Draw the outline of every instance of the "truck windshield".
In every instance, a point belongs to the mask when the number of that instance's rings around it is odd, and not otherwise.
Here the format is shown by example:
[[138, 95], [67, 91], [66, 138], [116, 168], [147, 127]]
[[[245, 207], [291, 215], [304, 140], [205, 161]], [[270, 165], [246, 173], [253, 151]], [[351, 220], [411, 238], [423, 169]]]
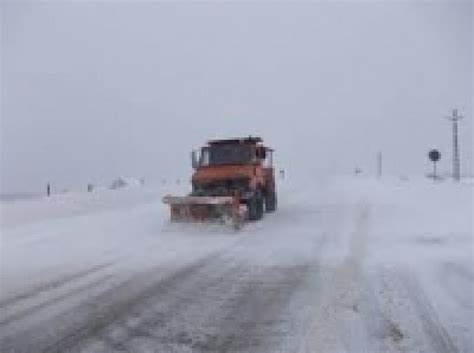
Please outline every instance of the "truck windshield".
[[208, 165], [230, 164], [234, 164], [247, 163], [252, 161], [253, 157], [253, 152], [252, 146], [243, 144], [241, 145], [213, 145], [207, 149], [208, 153]]

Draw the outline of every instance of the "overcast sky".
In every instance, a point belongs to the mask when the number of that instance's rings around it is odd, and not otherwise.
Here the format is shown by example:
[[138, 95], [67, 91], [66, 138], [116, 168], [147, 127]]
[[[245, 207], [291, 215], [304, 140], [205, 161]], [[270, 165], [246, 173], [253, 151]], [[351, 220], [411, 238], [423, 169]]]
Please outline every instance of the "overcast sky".
[[19, 3], [2, 2], [1, 67], [2, 100], [1, 105], [1, 192], [41, 190], [47, 180], [61, 188], [83, 188], [88, 181], [102, 183], [118, 175], [144, 176], [151, 180], [190, 174], [189, 151], [210, 138], [260, 134], [276, 151], [276, 162], [291, 175], [310, 173], [351, 173], [357, 164], [368, 174], [374, 174], [377, 150], [383, 150], [385, 172], [396, 175], [422, 175], [428, 171], [427, 150], [438, 147], [442, 154], [439, 170], [451, 171], [451, 132], [449, 122], [443, 119], [456, 106], [466, 117], [461, 125], [463, 171], [472, 173], [473, 13], [472, 2], [389, 2], [245, 3], [71, 2]]

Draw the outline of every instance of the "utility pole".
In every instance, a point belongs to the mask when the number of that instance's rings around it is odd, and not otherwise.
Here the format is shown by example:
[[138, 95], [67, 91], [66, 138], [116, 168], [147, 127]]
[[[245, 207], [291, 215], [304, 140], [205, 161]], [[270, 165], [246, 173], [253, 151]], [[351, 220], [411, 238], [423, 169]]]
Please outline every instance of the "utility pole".
[[446, 117], [448, 120], [452, 121], [453, 144], [453, 179], [459, 182], [461, 173], [460, 170], [460, 155], [459, 151], [458, 130], [458, 121], [463, 118], [458, 114], [458, 110], [453, 108], [452, 116]]
[[377, 155], [377, 177], [379, 180], [382, 176], [382, 153], [380, 150]]

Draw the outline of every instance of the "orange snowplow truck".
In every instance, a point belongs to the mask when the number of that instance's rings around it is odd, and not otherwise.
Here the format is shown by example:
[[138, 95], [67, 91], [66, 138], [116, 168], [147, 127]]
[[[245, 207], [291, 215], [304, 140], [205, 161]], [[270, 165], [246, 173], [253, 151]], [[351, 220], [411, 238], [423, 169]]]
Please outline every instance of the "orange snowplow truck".
[[274, 212], [277, 207], [277, 197], [273, 165], [273, 150], [263, 145], [261, 137], [247, 137], [243, 138], [216, 140], [209, 141], [206, 146], [202, 147], [199, 154], [194, 151], [192, 153], [192, 164], [194, 171], [192, 178], [192, 192], [187, 196], [164, 196], [163, 203], [169, 204], [171, 212], [171, 221], [178, 222], [203, 221], [211, 221], [230, 222], [236, 228], [240, 228], [245, 220], [252, 221], [262, 219], [264, 212]]

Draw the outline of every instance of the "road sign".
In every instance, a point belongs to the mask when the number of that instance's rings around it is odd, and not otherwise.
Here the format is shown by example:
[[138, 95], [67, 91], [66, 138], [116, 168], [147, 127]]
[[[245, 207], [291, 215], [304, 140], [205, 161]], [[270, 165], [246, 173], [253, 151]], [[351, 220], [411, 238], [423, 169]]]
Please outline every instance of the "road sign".
[[437, 162], [441, 157], [441, 155], [439, 151], [435, 149], [429, 151], [428, 155], [430, 160], [433, 162]]
[[436, 163], [441, 157], [441, 155], [439, 151], [435, 149], [433, 149], [429, 151], [428, 155], [429, 159], [433, 162], [433, 174], [432, 176], [434, 181], [436, 181], [437, 177]]

